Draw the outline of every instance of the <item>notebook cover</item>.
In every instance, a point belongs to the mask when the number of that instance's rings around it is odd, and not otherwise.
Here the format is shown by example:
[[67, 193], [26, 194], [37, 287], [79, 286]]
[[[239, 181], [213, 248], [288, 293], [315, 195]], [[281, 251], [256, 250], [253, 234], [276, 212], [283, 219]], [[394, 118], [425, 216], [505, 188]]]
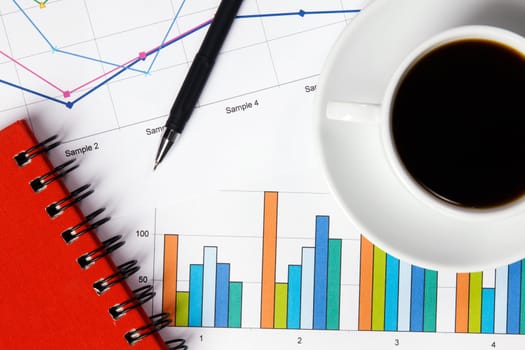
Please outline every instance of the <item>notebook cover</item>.
[[135, 309], [114, 321], [107, 309], [132, 297], [132, 293], [126, 283], [119, 283], [100, 296], [94, 291], [93, 282], [112, 275], [116, 270], [111, 258], [102, 258], [83, 271], [77, 262], [78, 257], [99, 247], [100, 242], [92, 231], [67, 245], [60, 234], [83, 221], [84, 217], [78, 207], [72, 207], [51, 220], [45, 209], [48, 205], [66, 197], [69, 193], [61, 181], [55, 181], [36, 194], [29, 185], [30, 181], [50, 171], [53, 167], [45, 154], [37, 156], [21, 168], [14, 160], [14, 156], [38, 143], [25, 121], [17, 121], [0, 132], [0, 242], [2, 249], [0, 256], [1, 287], [0, 349], [73, 349], [77, 350], [112, 349], [168, 349], [157, 332], [130, 346], [124, 338], [124, 333], [150, 323], [149, 319], [142, 308]]

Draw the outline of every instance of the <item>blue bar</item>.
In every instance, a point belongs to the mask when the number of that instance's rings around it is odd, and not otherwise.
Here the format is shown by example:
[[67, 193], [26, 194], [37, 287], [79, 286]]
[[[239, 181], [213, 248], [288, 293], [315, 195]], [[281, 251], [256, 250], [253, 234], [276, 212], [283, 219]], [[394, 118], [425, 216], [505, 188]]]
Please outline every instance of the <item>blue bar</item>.
[[204, 327], [214, 327], [215, 319], [215, 300], [216, 284], [217, 262], [217, 247], [204, 247], [204, 265], [203, 280], [202, 325]]
[[400, 261], [399, 268], [399, 289], [398, 324], [398, 331], [410, 331], [410, 320], [411, 298], [411, 291], [412, 269], [411, 265], [405, 262]]
[[288, 282], [287, 323], [287, 328], [292, 329], [299, 329], [300, 327], [301, 294], [301, 281], [302, 267], [299, 265], [289, 265], [288, 270]]
[[424, 308], [424, 269], [416, 266], [412, 266], [412, 277], [411, 296], [410, 327], [410, 331], [419, 332], [423, 332], [423, 324], [424, 316], [423, 312]]
[[203, 265], [198, 265], [190, 264], [189, 296], [189, 308], [188, 325], [191, 327], [200, 327], [202, 324], [202, 310], [203, 276]]
[[314, 294], [313, 329], [326, 329], [327, 294], [328, 276], [328, 247], [329, 225], [329, 216], [316, 216], [315, 249], [315, 264], [314, 287]]
[[230, 271], [230, 264], [219, 263], [217, 266], [216, 288], [216, 292], [215, 319], [215, 327], [228, 327], [229, 309], [229, 293]]
[[309, 247], [302, 247], [302, 265], [301, 288], [301, 329], [313, 329], [313, 315], [314, 293], [314, 282], [315, 248]]
[[494, 332], [500, 334], [505, 334], [507, 330], [507, 314], [508, 282], [508, 266], [504, 266], [496, 269], [495, 297], [495, 303]]
[[482, 298], [481, 331], [483, 333], [494, 333], [494, 316], [495, 296], [495, 292], [494, 288], [482, 288]]
[[398, 311], [399, 289], [399, 260], [387, 254], [386, 267], [385, 306], [385, 331], [397, 331], [398, 322]]
[[508, 288], [507, 311], [507, 334], [520, 334], [520, 307], [521, 275], [521, 261], [519, 261], [510, 265], [509, 264], [508, 277]]

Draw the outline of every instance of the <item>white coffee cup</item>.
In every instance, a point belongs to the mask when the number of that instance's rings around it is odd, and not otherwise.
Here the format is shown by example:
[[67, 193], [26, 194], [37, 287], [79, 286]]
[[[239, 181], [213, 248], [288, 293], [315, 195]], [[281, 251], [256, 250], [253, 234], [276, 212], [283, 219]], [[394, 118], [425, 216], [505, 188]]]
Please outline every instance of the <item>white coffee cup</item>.
[[[525, 201], [520, 199], [494, 208], [472, 209], [448, 203], [432, 194], [415, 181], [398, 156], [391, 132], [391, 110], [397, 88], [408, 70], [423, 55], [437, 47], [456, 40], [475, 39], [494, 41], [525, 55], [525, 39], [505, 29], [483, 26], [463, 26], [432, 33], [403, 33], [410, 37], [401, 44], [398, 51], [393, 51], [393, 46], [385, 40], [385, 57], [372, 57], [369, 63], [363, 63], [367, 48], [374, 45], [361, 45], [356, 53], [354, 29], [350, 24], [335, 44], [327, 59], [319, 80], [319, 92], [314, 108], [314, 140], [321, 166], [324, 171], [330, 191], [357, 231], [386, 252], [406, 262], [428, 268], [457, 271], [478, 271], [514, 262], [525, 257]], [[374, 90], [364, 83], [363, 91], [356, 94], [367, 75], [366, 69], [378, 69], [369, 74]], [[356, 38], [366, 44], [370, 38]], [[359, 68], [366, 70], [357, 74]], [[385, 62], [385, 70], [380, 66]], [[385, 78], [379, 74], [389, 74]]]
[[524, 211], [524, 200], [513, 201], [508, 204], [489, 208], [477, 209], [459, 206], [438, 198], [420, 185], [406, 169], [396, 150], [391, 130], [392, 110], [398, 87], [404, 76], [419, 59], [438, 47], [453, 42], [465, 40], [483, 40], [493, 42], [511, 48], [525, 56], [525, 38], [506, 29], [481, 25], [471, 25], [458, 27], [444, 31], [426, 40], [412, 51], [402, 62], [391, 78], [384, 94], [383, 100], [378, 104], [371, 104], [355, 103], [347, 101], [328, 101], [326, 105], [326, 118], [333, 120], [351, 123], [375, 125], [379, 130], [384, 156], [400, 181], [407, 188], [410, 193], [423, 203], [436, 210], [468, 220], [492, 220], [498, 217], [517, 214]]

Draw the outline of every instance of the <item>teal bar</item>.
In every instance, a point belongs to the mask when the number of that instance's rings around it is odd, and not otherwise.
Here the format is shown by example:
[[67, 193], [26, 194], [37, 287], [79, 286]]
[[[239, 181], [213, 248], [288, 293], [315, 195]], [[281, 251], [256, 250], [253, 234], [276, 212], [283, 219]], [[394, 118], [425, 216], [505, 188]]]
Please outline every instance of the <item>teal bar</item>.
[[438, 274], [437, 271], [431, 270], [425, 270], [424, 300], [424, 306], [423, 329], [424, 332], [436, 332], [437, 314], [437, 278]]
[[242, 282], [230, 282], [229, 293], [229, 301], [228, 324], [228, 328], [241, 328], [242, 324], [242, 294], [243, 296], [242, 287]]
[[339, 330], [340, 326], [340, 309], [341, 287], [341, 264], [342, 244], [342, 240], [338, 239], [329, 239], [328, 248], [328, 276], [327, 299], [327, 318], [326, 329], [331, 330]]

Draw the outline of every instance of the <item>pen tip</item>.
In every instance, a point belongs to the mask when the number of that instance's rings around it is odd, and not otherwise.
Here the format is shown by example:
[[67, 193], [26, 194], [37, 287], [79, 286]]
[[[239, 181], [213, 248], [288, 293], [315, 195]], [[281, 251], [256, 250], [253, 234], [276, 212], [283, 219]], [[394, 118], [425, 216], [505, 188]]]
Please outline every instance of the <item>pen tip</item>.
[[157, 167], [159, 164], [160, 163], [156, 162], [153, 169], [155, 171]]

